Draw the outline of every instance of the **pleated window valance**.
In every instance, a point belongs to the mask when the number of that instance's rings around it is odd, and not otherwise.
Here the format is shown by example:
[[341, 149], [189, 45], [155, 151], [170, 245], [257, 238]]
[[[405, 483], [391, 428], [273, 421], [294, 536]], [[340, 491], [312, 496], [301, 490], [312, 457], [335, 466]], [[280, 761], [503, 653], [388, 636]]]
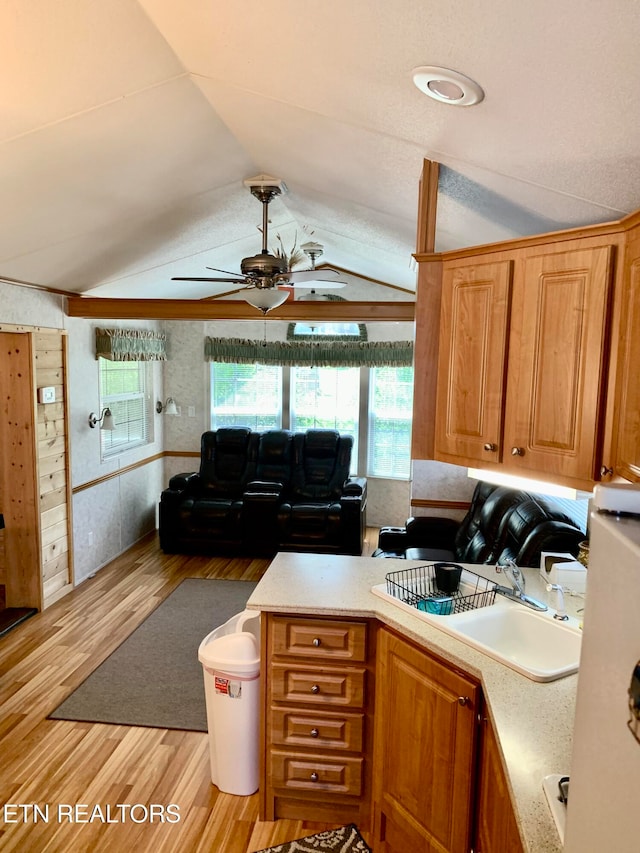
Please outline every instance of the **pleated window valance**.
[[162, 361], [167, 360], [166, 349], [166, 337], [164, 333], [147, 330], [111, 329], [96, 328], [96, 359], [100, 357], [113, 361]]
[[302, 342], [287, 341], [269, 342], [229, 338], [217, 338], [205, 337], [205, 360], [229, 363], [256, 363], [289, 366], [343, 366], [347, 367], [376, 366], [410, 366], [413, 362], [413, 341], [387, 342], [354, 342], [332, 341]]

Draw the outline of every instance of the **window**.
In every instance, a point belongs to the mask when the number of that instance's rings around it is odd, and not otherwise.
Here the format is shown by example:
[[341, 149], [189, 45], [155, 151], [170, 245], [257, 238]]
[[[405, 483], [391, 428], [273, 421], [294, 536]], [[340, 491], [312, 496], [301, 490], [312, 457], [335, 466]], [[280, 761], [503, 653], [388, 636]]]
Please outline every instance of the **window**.
[[117, 362], [100, 358], [99, 365], [100, 406], [102, 411], [106, 406], [111, 409], [116, 426], [113, 431], [101, 430], [101, 456], [107, 458], [151, 441], [150, 406], [146, 389], [150, 386], [150, 367], [148, 362], [139, 362], [131, 361]]
[[413, 367], [342, 368], [338, 367], [289, 367], [211, 362], [211, 429], [223, 426], [242, 425], [258, 430], [284, 428], [301, 431], [311, 428], [330, 428], [354, 436], [353, 473], [366, 468], [366, 476], [402, 479], [410, 476], [413, 375]]
[[312, 428], [335, 429], [344, 434], [353, 435], [354, 445], [352, 454], [353, 466], [357, 466], [358, 452], [357, 447], [360, 369], [354, 367], [291, 367], [291, 430], [302, 431]]
[[282, 368], [278, 366], [251, 364], [237, 364], [213, 362], [211, 368], [211, 429], [227, 426], [245, 426], [257, 430], [281, 428]]
[[412, 411], [413, 393], [413, 367], [376, 367], [370, 369], [368, 449], [368, 458], [367, 471], [370, 476], [397, 478], [409, 478], [410, 472]]

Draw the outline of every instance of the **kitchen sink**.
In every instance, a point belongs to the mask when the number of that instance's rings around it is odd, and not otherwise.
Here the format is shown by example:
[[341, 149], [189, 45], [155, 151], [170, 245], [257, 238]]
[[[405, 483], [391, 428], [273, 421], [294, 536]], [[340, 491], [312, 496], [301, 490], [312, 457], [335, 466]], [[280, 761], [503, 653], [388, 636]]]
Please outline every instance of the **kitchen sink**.
[[434, 626], [533, 680], [541, 682], [552, 681], [577, 672], [579, 665], [582, 634], [575, 620], [565, 623], [554, 619], [552, 610], [539, 613], [531, 610], [521, 604], [498, 597], [492, 605], [469, 611], [444, 615], [426, 612], [408, 604], [388, 593], [386, 584], [381, 584], [372, 588], [372, 592]]

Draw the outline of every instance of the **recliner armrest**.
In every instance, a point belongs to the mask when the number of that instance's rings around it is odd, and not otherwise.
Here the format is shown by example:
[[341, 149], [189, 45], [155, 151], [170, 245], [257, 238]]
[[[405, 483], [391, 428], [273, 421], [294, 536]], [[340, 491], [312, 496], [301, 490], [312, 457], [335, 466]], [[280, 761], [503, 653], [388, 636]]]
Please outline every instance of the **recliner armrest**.
[[344, 481], [342, 492], [343, 496], [360, 496], [366, 494], [367, 482], [366, 478], [355, 477]]
[[246, 487], [245, 493], [277, 495], [278, 497], [282, 494], [284, 487], [283, 482], [255, 480], [249, 482]]
[[455, 551], [455, 537], [460, 524], [451, 518], [428, 516], [410, 517], [406, 523], [407, 547], [419, 547]]
[[186, 490], [193, 491], [198, 487], [200, 480], [200, 476], [198, 472], [188, 472], [177, 474], [171, 477], [169, 483], [169, 489], [177, 491], [182, 491]]

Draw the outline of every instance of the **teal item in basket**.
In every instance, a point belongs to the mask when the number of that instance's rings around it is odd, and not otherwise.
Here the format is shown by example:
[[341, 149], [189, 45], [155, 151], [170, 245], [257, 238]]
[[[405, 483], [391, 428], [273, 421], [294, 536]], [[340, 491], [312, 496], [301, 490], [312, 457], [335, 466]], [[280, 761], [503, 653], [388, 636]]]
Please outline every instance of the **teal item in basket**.
[[454, 601], [451, 596], [442, 596], [444, 597], [424, 599], [417, 602], [417, 609], [433, 614], [440, 615], [450, 615], [453, 613]]

